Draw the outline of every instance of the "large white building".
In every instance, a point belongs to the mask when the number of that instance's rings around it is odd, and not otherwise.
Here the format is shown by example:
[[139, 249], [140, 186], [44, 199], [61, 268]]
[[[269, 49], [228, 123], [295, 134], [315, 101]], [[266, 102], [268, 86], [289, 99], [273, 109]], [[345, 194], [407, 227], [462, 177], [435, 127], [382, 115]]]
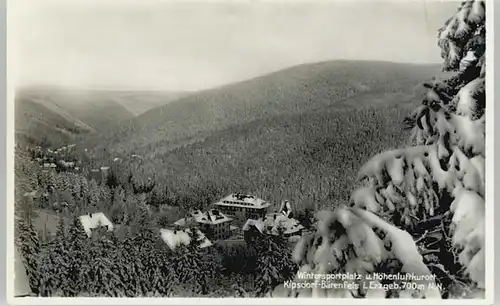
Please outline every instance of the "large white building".
[[214, 204], [217, 208], [226, 213], [230, 215], [234, 215], [238, 212], [244, 212], [247, 218], [256, 219], [262, 218], [266, 215], [267, 211], [271, 204], [252, 195], [246, 195], [237, 193], [235, 194], [231, 194], [215, 203]]

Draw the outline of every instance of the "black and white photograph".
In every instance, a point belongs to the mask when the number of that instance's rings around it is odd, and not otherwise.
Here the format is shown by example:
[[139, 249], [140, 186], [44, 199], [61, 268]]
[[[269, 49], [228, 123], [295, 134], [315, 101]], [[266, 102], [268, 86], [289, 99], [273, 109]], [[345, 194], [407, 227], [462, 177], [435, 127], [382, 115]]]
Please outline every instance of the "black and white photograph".
[[229, 1], [103, 0], [8, 0], [8, 96], [11, 167], [8, 208], [8, 285], [11, 303], [38, 305], [59, 297], [69, 304], [84, 298], [105, 298], [106, 303], [128, 305], [134, 297], [144, 306], [148, 301], [193, 298], [182, 303], [220, 299], [220, 305], [246, 300], [292, 305], [339, 298], [343, 304], [360, 298], [367, 302], [412, 300], [483, 304], [492, 297], [493, 205], [490, 162], [493, 113], [489, 110], [490, 46], [486, 47], [490, 2], [479, 0], [456, 1], [428, 0], [402, 1], [288, 1], [256, 0]]

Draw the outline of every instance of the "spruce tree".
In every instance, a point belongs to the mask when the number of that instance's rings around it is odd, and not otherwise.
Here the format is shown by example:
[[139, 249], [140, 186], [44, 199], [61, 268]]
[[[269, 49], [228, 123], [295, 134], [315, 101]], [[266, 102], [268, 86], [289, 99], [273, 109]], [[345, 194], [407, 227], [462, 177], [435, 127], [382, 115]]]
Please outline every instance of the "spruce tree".
[[35, 294], [39, 294], [39, 280], [40, 276], [39, 265], [40, 243], [39, 244], [38, 234], [30, 218], [25, 220], [18, 220], [19, 232], [20, 232], [18, 242], [23, 260], [26, 268], [26, 272], [28, 276], [31, 290]]
[[[436, 275], [436, 281], [420, 281], [425, 286], [412, 290], [337, 290], [324, 288], [294, 292], [286, 291], [285, 296], [342, 297], [371, 297], [442, 298], [461, 297], [469, 291], [484, 292], [485, 250], [485, 87], [485, 9], [483, 0], [463, 1], [457, 11], [438, 32], [438, 41], [444, 61], [443, 70], [453, 72], [445, 79], [436, 78], [424, 86], [428, 89], [421, 106], [405, 121], [412, 130], [411, 142], [408, 147], [381, 153], [375, 156], [360, 169], [358, 179], [366, 185], [353, 191], [350, 203], [333, 211], [318, 212], [319, 220], [314, 233], [306, 236], [297, 244], [293, 255], [302, 272], [329, 273], [357, 272], [363, 275], [374, 272], [395, 273], [413, 273], [417, 275]], [[439, 290], [435, 283], [441, 284], [444, 290]], [[360, 286], [369, 280], [363, 279], [359, 281]]]

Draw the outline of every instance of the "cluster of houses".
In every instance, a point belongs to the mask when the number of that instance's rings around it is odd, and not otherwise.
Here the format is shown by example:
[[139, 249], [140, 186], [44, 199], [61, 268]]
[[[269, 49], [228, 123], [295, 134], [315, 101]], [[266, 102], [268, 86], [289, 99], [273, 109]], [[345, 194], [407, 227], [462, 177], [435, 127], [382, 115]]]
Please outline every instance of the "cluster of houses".
[[77, 145], [73, 144], [66, 146], [53, 150], [49, 148], [45, 151], [43, 151], [42, 147], [38, 146], [35, 149], [39, 156], [34, 159], [46, 170], [56, 169], [58, 166], [63, 168], [67, 170], [73, 170], [78, 171], [80, 170], [77, 162], [73, 161], [68, 161], [64, 158], [67, 158], [67, 154]]
[[[232, 194], [213, 204], [213, 207], [204, 212], [198, 210], [190, 213], [190, 217], [181, 219], [177, 221], [169, 228], [161, 230], [163, 240], [174, 250], [180, 243], [189, 244], [189, 240], [181, 238], [187, 236], [186, 231], [194, 228], [200, 231], [202, 239], [207, 240], [199, 247], [207, 247], [218, 241], [230, 241], [235, 242], [239, 241], [249, 243], [263, 235], [278, 235], [280, 233], [291, 240], [295, 240], [301, 236], [304, 226], [297, 220], [292, 218], [292, 211], [290, 203], [287, 201], [283, 202], [279, 210], [274, 212], [269, 213], [270, 203], [251, 195], [237, 194]], [[233, 224], [236, 214], [243, 214], [247, 220], [242, 227], [237, 226]]]
[[[206, 211], [197, 210], [190, 212], [188, 217], [183, 218], [164, 228], [159, 231], [161, 239], [173, 250], [182, 244], [186, 245], [190, 244], [191, 234], [195, 230], [200, 241], [200, 248], [206, 248], [217, 242], [225, 241], [250, 243], [262, 235], [276, 235], [281, 234], [293, 241], [301, 236], [304, 229], [300, 222], [292, 217], [292, 209], [288, 200], [282, 203], [279, 211], [268, 212], [271, 204], [252, 195], [232, 194], [217, 202]], [[102, 213], [94, 213], [80, 216], [81, 223], [88, 237], [92, 236], [95, 231], [112, 231], [114, 227], [111, 221]], [[237, 213], [245, 215], [246, 220], [242, 227], [233, 224]]]

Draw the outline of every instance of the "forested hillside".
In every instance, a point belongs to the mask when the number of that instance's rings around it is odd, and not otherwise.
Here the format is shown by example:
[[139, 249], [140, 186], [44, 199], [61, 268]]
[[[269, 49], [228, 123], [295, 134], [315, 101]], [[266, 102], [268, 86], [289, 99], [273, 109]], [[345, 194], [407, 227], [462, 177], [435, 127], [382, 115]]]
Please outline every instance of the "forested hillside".
[[103, 149], [118, 154], [145, 154], [150, 152], [151, 146], [161, 147], [162, 150], [167, 150], [203, 139], [215, 132], [237, 125], [249, 123], [255, 120], [266, 119], [278, 116], [296, 114], [331, 106], [340, 101], [368, 92], [376, 94], [401, 92], [411, 94], [415, 86], [439, 72], [438, 65], [418, 65], [363, 61], [333, 61], [327, 62], [301, 65], [243, 82], [209, 90], [197, 92], [159, 108], [153, 109], [122, 125], [119, 129], [94, 140], [91, 144], [96, 146], [96, 151], [100, 153]]
[[[206, 205], [231, 192], [240, 191], [252, 194], [258, 194], [270, 201], [278, 203], [285, 197], [300, 207], [312, 205], [318, 207], [331, 206], [342, 202], [349, 198], [349, 191], [356, 182], [356, 170], [370, 157], [369, 153], [397, 147], [404, 143], [410, 134], [405, 129], [403, 118], [411, 113], [417, 99], [406, 96], [387, 96], [383, 104], [359, 105], [361, 98], [347, 99], [344, 104], [295, 115], [284, 115], [240, 125], [215, 133], [202, 141], [169, 151], [158, 145], [149, 146], [148, 153], [142, 156], [141, 168], [144, 172], [144, 179], [148, 176], [154, 176], [161, 186], [166, 186], [171, 193], [184, 194], [194, 202]], [[376, 100], [377, 94], [366, 95], [367, 102]], [[208, 193], [208, 198], [200, 195]], [[112, 163], [114, 167], [119, 167], [116, 163]]]
[[[355, 170], [369, 157], [368, 153], [396, 147], [409, 137], [402, 119], [410, 113], [424, 91], [423, 82], [439, 72], [436, 67], [375, 62], [346, 62], [340, 61], [299, 66], [253, 80], [196, 94], [143, 114], [134, 121], [134, 128], [123, 127], [117, 134], [106, 134], [93, 149], [93, 158], [122, 172], [130, 171], [127, 160], [133, 155], [141, 155], [141, 165], [134, 173], [143, 180], [152, 176], [170, 193], [181, 195], [198, 205], [204, 206], [230, 192], [238, 191], [258, 194], [271, 201], [280, 201], [285, 197], [300, 206], [331, 206], [332, 202], [339, 203], [349, 197], [349, 190], [355, 182]], [[112, 161], [116, 158], [125, 160], [118, 164]]]
[[85, 137], [94, 130], [84, 123], [64, 114], [57, 113], [43, 105], [27, 99], [16, 97], [15, 110], [15, 122], [16, 142], [22, 144], [27, 144], [56, 146], [65, 144], [76, 139]]
[[25, 101], [31, 103], [38, 103], [58, 114], [64, 114], [76, 123], [80, 123], [84, 124], [97, 132], [101, 132], [112, 127], [121, 121], [133, 118], [135, 116], [123, 106], [104, 94], [86, 90], [76, 90], [59, 88], [43, 87], [29, 87], [20, 89], [16, 95], [16, 100]]

